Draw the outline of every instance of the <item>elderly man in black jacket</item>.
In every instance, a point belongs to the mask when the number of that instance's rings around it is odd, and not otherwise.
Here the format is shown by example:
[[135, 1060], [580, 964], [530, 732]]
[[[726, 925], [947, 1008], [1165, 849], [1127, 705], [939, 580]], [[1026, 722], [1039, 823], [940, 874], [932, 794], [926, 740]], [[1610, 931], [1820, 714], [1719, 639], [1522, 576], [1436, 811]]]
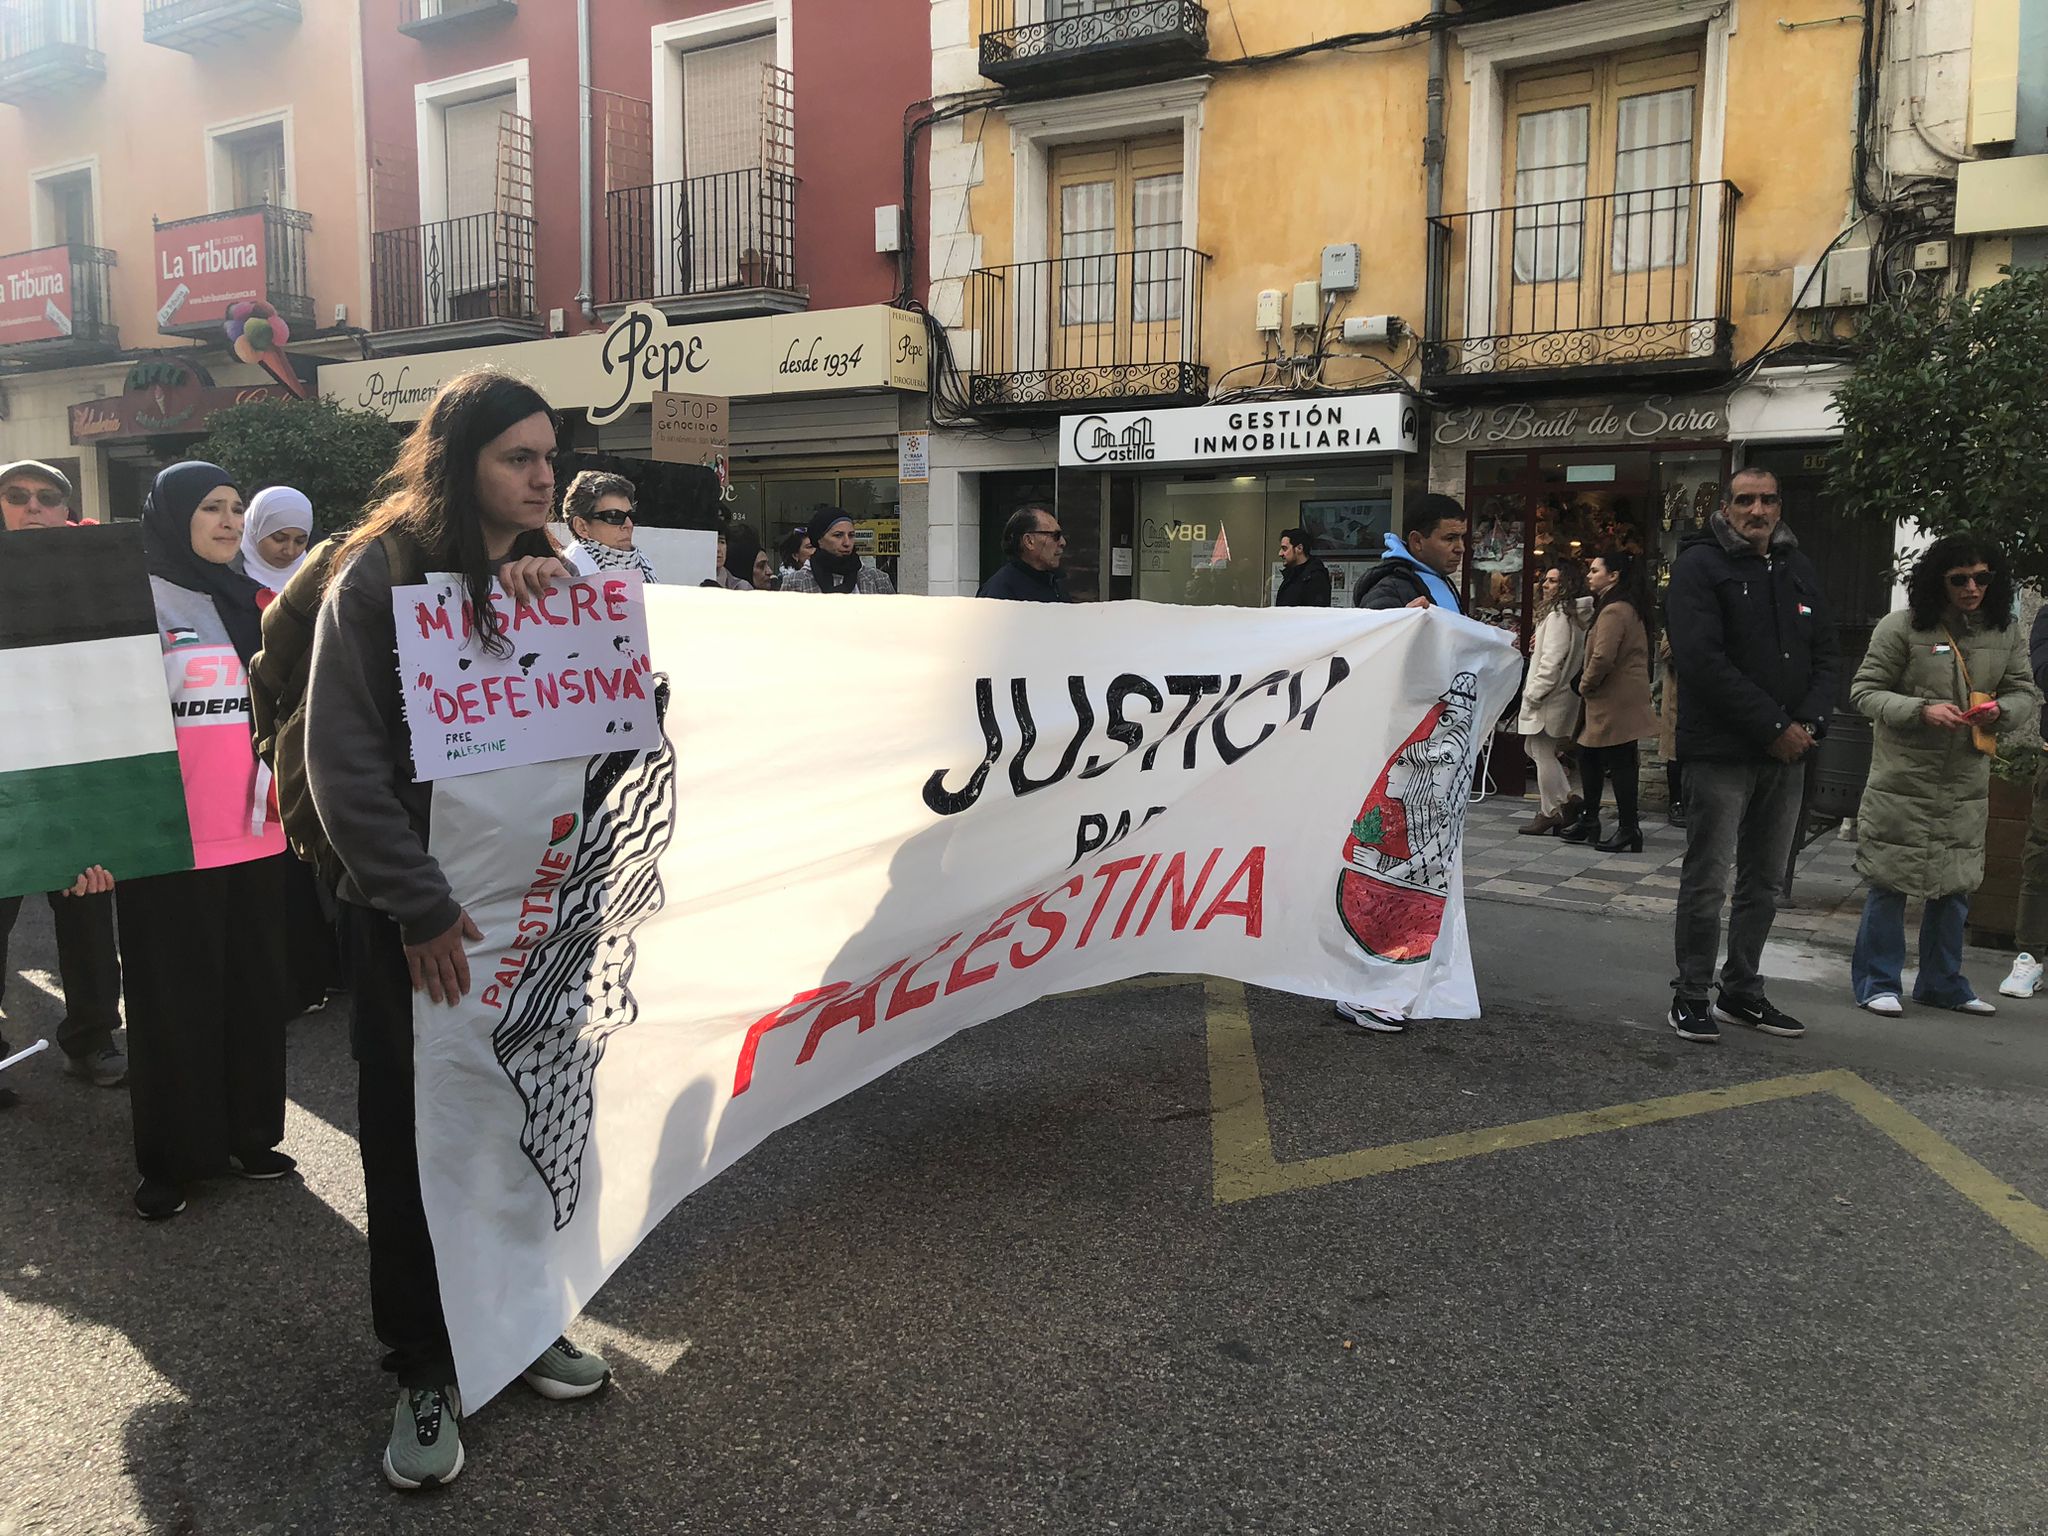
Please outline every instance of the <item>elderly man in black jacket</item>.
[[1005, 527], [1002, 544], [1007, 561], [983, 583], [976, 596], [1004, 600], [1061, 603], [1069, 601], [1059, 570], [1065, 547], [1065, 536], [1054, 513], [1041, 505], [1028, 505], [1012, 515]]
[[[1720, 1022], [1736, 1023], [1782, 1037], [1798, 1037], [1805, 1027], [1766, 1001], [1759, 967], [1775, 914], [1778, 887], [1797, 834], [1806, 756], [1824, 733], [1836, 691], [1837, 651], [1834, 631], [1822, 611], [1817, 573], [1782, 519], [1780, 488], [1772, 473], [1750, 469], [1731, 476], [1721, 509], [1680, 545], [1667, 594], [1666, 628], [1679, 680], [1678, 756], [1684, 764], [1687, 841], [1676, 914], [1677, 981], [1669, 1022], [1680, 1039], [1718, 1042]], [[1727, 956], [1711, 1006], [1708, 995], [1720, 946], [1722, 905], [1733, 877]]]

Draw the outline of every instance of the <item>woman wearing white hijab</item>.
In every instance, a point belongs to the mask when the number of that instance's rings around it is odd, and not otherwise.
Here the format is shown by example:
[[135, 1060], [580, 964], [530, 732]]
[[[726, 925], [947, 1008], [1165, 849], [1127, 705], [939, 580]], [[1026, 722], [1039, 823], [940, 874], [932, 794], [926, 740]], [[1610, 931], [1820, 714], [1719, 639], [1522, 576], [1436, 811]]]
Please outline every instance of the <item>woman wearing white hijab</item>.
[[245, 573], [260, 586], [279, 593], [304, 560], [314, 525], [311, 503], [302, 492], [287, 486], [272, 486], [257, 493], [247, 506], [241, 546]]
[[[310, 867], [291, 859], [286, 878], [286, 943], [290, 1003], [298, 1013], [321, 1009], [340, 972], [336, 929]], [[241, 544], [244, 574], [266, 592], [257, 601], [266, 604], [270, 594], [280, 593], [306, 559], [314, 522], [310, 500], [301, 492], [288, 486], [272, 486], [257, 493], [246, 509]]]

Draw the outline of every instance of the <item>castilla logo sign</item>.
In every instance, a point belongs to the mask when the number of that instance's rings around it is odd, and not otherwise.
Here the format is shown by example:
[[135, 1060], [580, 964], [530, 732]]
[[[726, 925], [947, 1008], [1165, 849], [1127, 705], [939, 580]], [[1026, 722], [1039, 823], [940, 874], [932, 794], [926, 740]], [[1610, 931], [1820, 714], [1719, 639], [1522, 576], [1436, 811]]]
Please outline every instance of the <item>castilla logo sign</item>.
[[1157, 458], [1151, 417], [1139, 417], [1118, 431], [1111, 428], [1106, 418], [1099, 416], [1084, 417], [1075, 429], [1074, 438], [1075, 451], [1084, 463], [1124, 463], [1147, 462]]
[[1419, 448], [1419, 411], [1413, 397], [1392, 393], [1313, 397], [1186, 409], [1070, 417], [1062, 420], [1061, 464], [1068, 467], [1101, 467], [1131, 465], [1181, 465], [1411, 453]]

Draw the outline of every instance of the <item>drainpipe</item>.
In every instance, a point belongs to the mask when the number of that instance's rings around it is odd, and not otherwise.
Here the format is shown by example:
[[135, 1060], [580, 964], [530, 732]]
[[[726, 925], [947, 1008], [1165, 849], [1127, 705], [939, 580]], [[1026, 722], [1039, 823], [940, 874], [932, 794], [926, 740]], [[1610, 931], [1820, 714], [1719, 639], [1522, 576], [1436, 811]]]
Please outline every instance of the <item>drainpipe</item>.
[[593, 303], [594, 238], [592, 208], [593, 189], [592, 158], [591, 16], [589, 0], [577, 0], [576, 16], [579, 104], [579, 175], [580, 285], [575, 302], [585, 322], [593, 326], [599, 324]]
[[1444, 22], [1449, 0], [1431, 0], [1430, 15], [1434, 23], [1428, 45], [1428, 76], [1426, 92], [1427, 118], [1424, 152], [1427, 218], [1434, 219], [1442, 214], [1445, 149], [1445, 95], [1448, 66], [1448, 29]]

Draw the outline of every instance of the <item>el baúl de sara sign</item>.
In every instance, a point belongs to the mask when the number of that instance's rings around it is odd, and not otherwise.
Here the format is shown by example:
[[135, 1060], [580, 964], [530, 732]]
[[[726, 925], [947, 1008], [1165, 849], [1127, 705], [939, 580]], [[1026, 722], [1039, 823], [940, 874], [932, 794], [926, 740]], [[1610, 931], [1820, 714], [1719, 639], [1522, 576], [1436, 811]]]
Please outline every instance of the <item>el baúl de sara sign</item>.
[[1098, 413], [1062, 418], [1060, 438], [1060, 465], [1078, 468], [1111, 468], [1411, 453], [1419, 448], [1419, 411], [1414, 397], [1398, 393], [1313, 397], [1289, 400], [1142, 412]]

